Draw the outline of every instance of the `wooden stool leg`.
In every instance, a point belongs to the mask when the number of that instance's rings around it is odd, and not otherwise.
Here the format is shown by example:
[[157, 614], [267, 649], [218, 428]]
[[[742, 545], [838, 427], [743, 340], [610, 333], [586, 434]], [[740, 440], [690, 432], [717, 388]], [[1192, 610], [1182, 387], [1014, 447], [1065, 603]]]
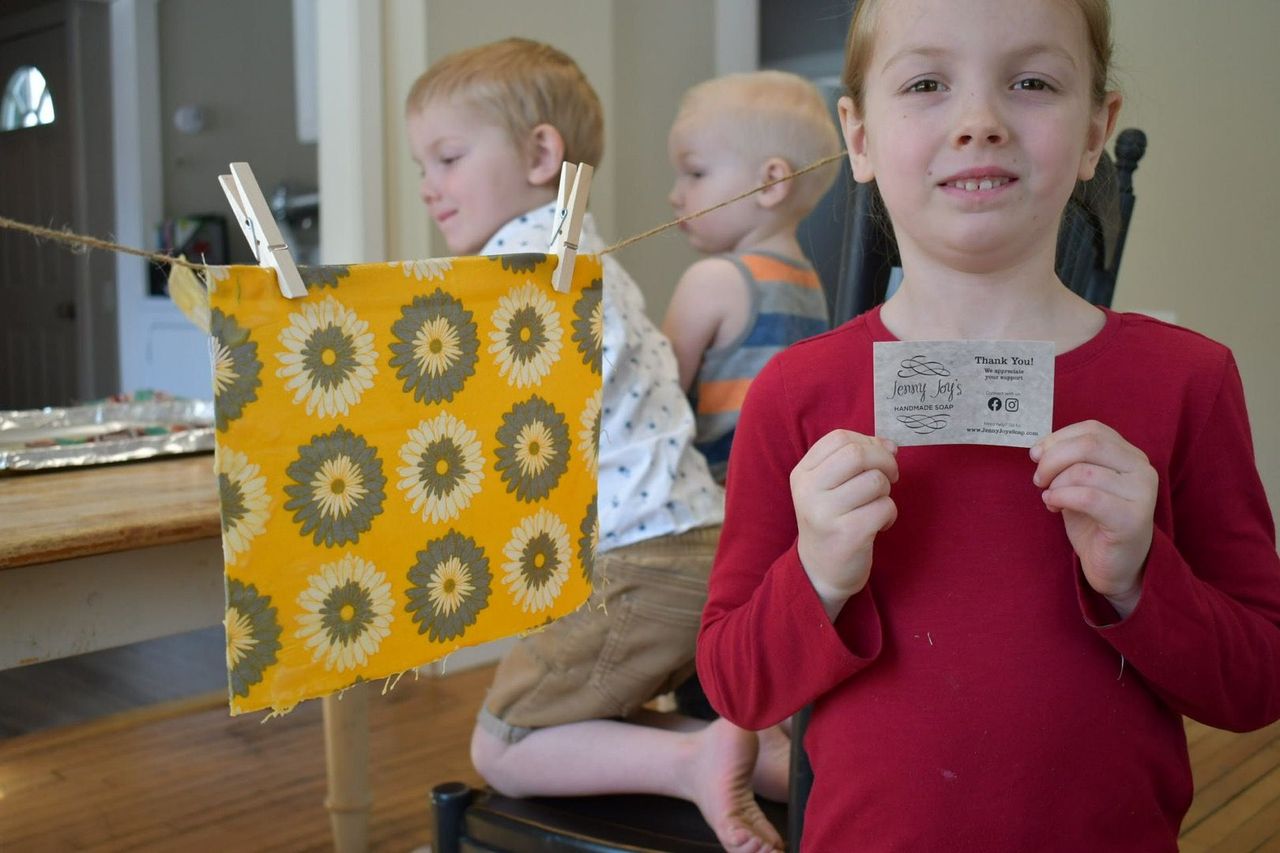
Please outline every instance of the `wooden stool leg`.
[[365, 853], [368, 845], [368, 819], [371, 801], [368, 773], [369, 744], [367, 685], [359, 684], [345, 691], [340, 698], [335, 695], [323, 697], [323, 704], [328, 792], [325, 804], [329, 814], [336, 853]]

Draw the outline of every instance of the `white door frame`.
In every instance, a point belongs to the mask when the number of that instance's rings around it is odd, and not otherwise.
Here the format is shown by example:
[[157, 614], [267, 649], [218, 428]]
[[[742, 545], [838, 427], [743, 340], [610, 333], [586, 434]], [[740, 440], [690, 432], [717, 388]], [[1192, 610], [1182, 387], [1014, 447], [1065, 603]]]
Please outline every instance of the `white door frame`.
[[[115, 240], [125, 245], [144, 248], [152, 245], [151, 229], [163, 216], [162, 162], [159, 79], [158, 0], [114, 0], [110, 7], [114, 181], [115, 185]], [[120, 391], [131, 391], [148, 384], [148, 366], [143, 342], [147, 342], [154, 321], [186, 322], [169, 300], [152, 299], [147, 296], [148, 267], [145, 259], [123, 254], [116, 254], [117, 319], [120, 365]]]

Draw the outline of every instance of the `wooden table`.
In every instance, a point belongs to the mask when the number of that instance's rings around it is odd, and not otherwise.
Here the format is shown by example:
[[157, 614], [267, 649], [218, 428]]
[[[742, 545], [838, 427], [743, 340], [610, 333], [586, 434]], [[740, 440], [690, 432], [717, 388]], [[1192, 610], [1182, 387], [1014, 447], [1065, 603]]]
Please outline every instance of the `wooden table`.
[[[225, 607], [217, 486], [210, 454], [169, 459], [0, 477], [0, 669], [22, 666], [221, 624]], [[336, 850], [345, 853], [366, 849], [369, 806], [367, 696], [363, 685], [346, 691], [341, 702], [330, 696], [323, 699], [329, 791], [326, 799]]]

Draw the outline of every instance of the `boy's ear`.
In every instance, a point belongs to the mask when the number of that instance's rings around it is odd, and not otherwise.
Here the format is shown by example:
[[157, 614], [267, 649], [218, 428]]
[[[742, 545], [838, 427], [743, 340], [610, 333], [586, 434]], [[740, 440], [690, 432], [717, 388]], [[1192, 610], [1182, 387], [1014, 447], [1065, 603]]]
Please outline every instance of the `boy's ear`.
[[543, 123], [534, 127], [530, 134], [528, 142], [528, 161], [527, 178], [531, 186], [542, 186], [552, 183], [558, 183], [564, 158], [565, 145], [560, 132], [550, 124]]
[[1095, 109], [1091, 116], [1086, 139], [1086, 148], [1082, 156], [1078, 178], [1083, 181], [1089, 180], [1094, 176], [1097, 164], [1105, 145], [1114, 131], [1123, 99], [1119, 92], [1108, 92], [1102, 105]]
[[759, 176], [759, 184], [766, 184], [776, 180], [780, 182], [763, 190], [756, 194], [757, 203], [760, 207], [771, 209], [781, 205], [790, 195], [793, 188], [793, 182], [789, 180], [780, 180], [791, 175], [794, 171], [786, 160], [775, 156], [765, 160], [760, 169]]
[[846, 144], [854, 178], [857, 182], [864, 183], [871, 182], [875, 178], [873, 166], [868, 156], [866, 127], [862, 117], [857, 114], [852, 99], [848, 96], [842, 96], [837, 103], [842, 133]]

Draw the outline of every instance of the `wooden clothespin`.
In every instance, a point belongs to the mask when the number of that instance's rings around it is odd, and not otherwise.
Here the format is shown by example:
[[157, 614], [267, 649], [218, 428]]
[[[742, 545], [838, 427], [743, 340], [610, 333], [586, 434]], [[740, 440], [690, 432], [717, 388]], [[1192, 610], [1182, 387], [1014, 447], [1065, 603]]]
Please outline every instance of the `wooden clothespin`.
[[306, 287], [248, 163], [236, 162], [230, 164], [231, 175], [219, 175], [219, 181], [259, 264], [276, 270], [281, 291], [286, 298], [298, 298], [306, 296]]
[[562, 163], [562, 171], [559, 188], [556, 215], [556, 228], [547, 253], [559, 256], [559, 262], [552, 275], [553, 288], [558, 292], [570, 292], [574, 268], [594, 168], [588, 164]]

